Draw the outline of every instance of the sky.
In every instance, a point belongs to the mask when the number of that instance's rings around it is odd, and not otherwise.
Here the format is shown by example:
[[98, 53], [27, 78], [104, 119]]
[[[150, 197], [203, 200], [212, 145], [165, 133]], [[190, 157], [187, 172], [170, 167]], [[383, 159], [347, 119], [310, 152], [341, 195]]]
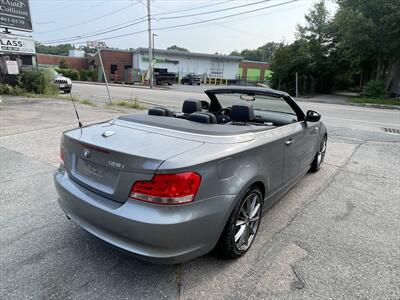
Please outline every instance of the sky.
[[[235, 50], [254, 49], [268, 42], [284, 42], [289, 43], [294, 40], [297, 24], [304, 24], [304, 15], [315, 5], [316, 0], [245, 0], [213, 0], [151, 0], [151, 8], [153, 33], [158, 34], [155, 38], [155, 47], [163, 49], [175, 44], [193, 52], [216, 53], [228, 54]], [[147, 22], [145, 18], [147, 14], [146, 0], [30, 0], [30, 4], [33, 23], [33, 35], [36, 41], [47, 43], [63, 43], [64, 40], [78, 46], [83, 44], [87, 40], [94, 40], [105, 41], [107, 46], [124, 49], [148, 46]], [[327, 1], [327, 6], [330, 12], [334, 13], [336, 6], [333, 1]], [[130, 25], [119, 30], [98, 35], [99, 32], [125, 26]], [[165, 27], [176, 26], [196, 22], [197, 24], [167, 29], [159, 29]], [[218, 12], [212, 12], [243, 5], [247, 6]], [[226, 17], [222, 19], [203, 23], [206, 20], [214, 19], [220, 17]], [[257, 10], [250, 13], [245, 13], [251, 10]], [[236, 16], [227, 17], [232, 14]], [[122, 37], [115, 36], [126, 35]]]

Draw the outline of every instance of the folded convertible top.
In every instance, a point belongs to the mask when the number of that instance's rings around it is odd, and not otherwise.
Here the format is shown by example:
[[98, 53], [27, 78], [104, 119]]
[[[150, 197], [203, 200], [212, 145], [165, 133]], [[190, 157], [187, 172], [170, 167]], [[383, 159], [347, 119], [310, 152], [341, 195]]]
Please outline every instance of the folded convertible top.
[[267, 129], [263, 126], [246, 125], [238, 126], [227, 125], [213, 124], [206, 124], [190, 121], [185, 119], [170, 117], [156, 116], [140, 114], [134, 114], [130, 115], [124, 115], [117, 118], [117, 119], [152, 126], [198, 134], [213, 135], [221, 136], [242, 134], [254, 132]]

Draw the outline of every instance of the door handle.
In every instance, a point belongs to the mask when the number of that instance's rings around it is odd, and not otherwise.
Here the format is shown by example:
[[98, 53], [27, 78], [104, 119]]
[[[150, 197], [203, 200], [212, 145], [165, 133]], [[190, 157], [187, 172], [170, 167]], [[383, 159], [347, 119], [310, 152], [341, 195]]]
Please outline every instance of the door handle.
[[285, 144], [288, 146], [292, 144], [294, 140], [289, 140], [285, 141]]

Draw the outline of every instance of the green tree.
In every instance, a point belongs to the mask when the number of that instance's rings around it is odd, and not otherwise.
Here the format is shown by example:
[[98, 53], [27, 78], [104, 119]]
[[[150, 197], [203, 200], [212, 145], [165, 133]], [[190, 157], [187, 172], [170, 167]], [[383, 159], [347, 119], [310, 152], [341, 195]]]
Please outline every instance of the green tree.
[[400, 2], [389, 0], [338, 0], [339, 8], [335, 16], [333, 24], [336, 34], [336, 43], [337, 49], [341, 57], [348, 62], [355, 73], [360, 73], [360, 84], [372, 79], [378, 80], [382, 79], [386, 81], [386, 89], [390, 89], [394, 83], [399, 82], [400, 56]]
[[331, 33], [330, 16], [326, 8], [324, 1], [319, 1], [315, 5], [305, 17], [307, 23], [303, 26], [298, 26], [297, 40], [290, 45], [279, 48], [276, 53], [271, 63], [271, 70], [274, 72], [271, 80], [273, 87], [287, 89], [294, 94], [295, 78], [296, 71], [299, 76], [299, 89], [301, 93], [329, 92], [334, 87], [333, 80], [337, 70], [336, 65], [332, 51], [333, 47]]
[[296, 72], [300, 73], [302, 83], [299, 87], [300, 93], [311, 93], [311, 87], [309, 83], [311, 77], [312, 59], [310, 55], [309, 43], [305, 39], [300, 39], [289, 45], [282, 46], [275, 54], [271, 62], [271, 69], [273, 72], [271, 80], [271, 86], [277, 89], [285, 90], [292, 94], [295, 94], [295, 76]]
[[167, 47], [167, 50], [171, 50], [184, 51], [189, 52], [189, 50], [185, 48], [177, 46], [178, 45], [174, 45]]
[[71, 50], [75, 48], [73, 45], [69, 44], [63, 44], [59, 45], [51, 46], [44, 45], [38, 42], [35, 42], [35, 46], [37, 54], [38, 53], [44, 54], [61, 55], [68, 55], [69, 50]]
[[242, 50], [241, 52], [235, 51], [234, 51], [229, 55], [243, 56], [245, 60], [261, 61], [266, 62], [270, 62], [272, 59], [277, 50], [283, 46], [283, 44], [281, 43], [269, 42], [268, 43], [253, 50], [247, 49]]
[[65, 59], [63, 58], [62, 58], [59, 63], [59, 68], [62, 69], [69, 69], [69, 67]]

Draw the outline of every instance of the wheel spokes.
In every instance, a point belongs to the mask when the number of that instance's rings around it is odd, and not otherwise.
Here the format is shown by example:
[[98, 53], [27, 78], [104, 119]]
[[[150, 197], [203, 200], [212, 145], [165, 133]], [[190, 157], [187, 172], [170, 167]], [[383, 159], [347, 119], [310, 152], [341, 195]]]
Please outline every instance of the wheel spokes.
[[326, 148], [326, 141], [323, 141], [322, 148], [320, 152], [323, 153], [325, 152]]
[[244, 235], [244, 233], [246, 229], [246, 225], [241, 225], [238, 231], [235, 235], [235, 243], [236, 241], [237, 243], [240, 238], [241, 240]]
[[255, 193], [250, 194], [242, 205], [235, 223], [236, 233], [234, 239], [236, 246], [239, 250], [244, 250], [248, 248], [253, 240], [256, 233], [258, 227], [258, 223], [260, 219], [260, 212], [261, 204], [260, 197]]
[[254, 218], [254, 217], [257, 213], [259, 209], [260, 205], [258, 202], [253, 208], [251, 212], [249, 217], [250, 219]]
[[258, 216], [251, 218], [248, 220], [252, 223], [260, 219], [260, 217]]
[[246, 220], [238, 219], [236, 222], [236, 226], [240, 226], [245, 224], [246, 222]]
[[252, 201], [249, 199], [251, 198], [247, 199], [246, 204], [246, 212], [247, 216], [250, 216], [252, 208]]

